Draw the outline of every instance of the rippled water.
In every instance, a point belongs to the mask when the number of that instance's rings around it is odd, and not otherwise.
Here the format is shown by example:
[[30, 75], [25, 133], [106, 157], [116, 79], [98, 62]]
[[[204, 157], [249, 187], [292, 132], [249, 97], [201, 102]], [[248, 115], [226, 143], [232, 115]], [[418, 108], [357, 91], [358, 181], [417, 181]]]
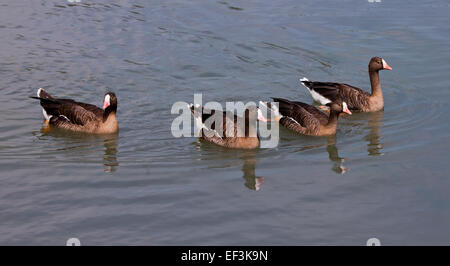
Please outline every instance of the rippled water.
[[[68, 237], [78, 237], [84, 245], [229, 244], [297, 245], [338, 244], [364, 245], [368, 238], [377, 237], [384, 244], [450, 244], [449, 121], [448, 113], [450, 60], [450, 5], [445, 1], [384, 1], [375, 4], [362, 0], [321, 1], [188, 1], [86, 1], [72, 3], [63, 0], [43, 1], [0, 1], [0, 122], [0, 244], [64, 245]], [[339, 81], [369, 89], [367, 65], [371, 56], [382, 56], [394, 69], [380, 73], [386, 107], [384, 112], [355, 115], [341, 119], [337, 137], [321, 138], [299, 136], [281, 127], [278, 148], [249, 151], [228, 150], [190, 138], [173, 138], [169, 127], [176, 116], [169, 113], [175, 101], [193, 102], [194, 93], [203, 93], [203, 100], [220, 102], [266, 100], [275, 96], [311, 102], [311, 98], [297, 80], [304, 76], [316, 80]], [[53, 94], [100, 105], [105, 91], [114, 90], [119, 99], [118, 115], [120, 130], [118, 135], [95, 137], [43, 129], [41, 110], [37, 102], [29, 98], [41, 86]]]

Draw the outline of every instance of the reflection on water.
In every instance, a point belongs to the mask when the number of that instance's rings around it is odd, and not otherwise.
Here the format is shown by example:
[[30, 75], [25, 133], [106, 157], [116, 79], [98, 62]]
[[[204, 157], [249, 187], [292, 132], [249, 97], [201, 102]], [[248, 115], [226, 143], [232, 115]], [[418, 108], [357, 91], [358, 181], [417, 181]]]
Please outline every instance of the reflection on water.
[[346, 173], [349, 169], [343, 165], [344, 160], [345, 162], [345, 158], [341, 158], [339, 155], [337, 146], [336, 145], [336, 135], [327, 138], [327, 147], [326, 149], [328, 153], [330, 161], [334, 162], [333, 163], [332, 170], [338, 174], [342, 174]]
[[382, 147], [383, 149], [383, 144], [379, 142], [381, 138], [380, 129], [383, 124], [382, 119], [383, 121], [383, 116], [384, 112], [380, 110], [380, 112], [371, 113], [367, 114], [369, 115], [368, 122], [369, 134], [365, 136], [365, 140], [369, 142], [367, 145], [367, 149], [369, 157], [370, 156], [376, 156], [383, 155], [381, 151]]
[[255, 175], [255, 171], [257, 159], [253, 157], [254, 158], [243, 158], [244, 162], [242, 167], [243, 177], [245, 181], [245, 186], [250, 189], [253, 190], [259, 191], [261, 188], [264, 181], [264, 177]]
[[260, 176], [256, 176], [255, 172], [258, 159], [258, 154], [262, 151], [259, 149], [250, 150], [234, 149], [225, 148], [199, 139], [196, 143], [200, 151], [200, 160], [214, 162], [220, 161], [219, 165], [215, 164], [209, 167], [211, 169], [222, 169], [236, 166], [237, 165], [241, 165], [242, 177], [245, 181], [244, 186], [251, 190], [259, 191], [262, 187], [262, 183], [264, 182], [264, 177]]
[[62, 141], [61, 146], [57, 151], [64, 151], [68, 155], [80, 156], [84, 158], [94, 155], [100, 150], [98, 147], [103, 144], [103, 154], [102, 161], [105, 172], [115, 172], [119, 164], [117, 160], [118, 142], [118, 134], [93, 135], [73, 132], [44, 125], [40, 132], [41, 132], [41, 137], [45, 137], [49, 136]]
[[115, 135], [109, 136], [110, 137], [104, 139], [104, 147], [105, 147], [103, 159], [104, 169], [105, 172], [115, 172], [119, 164], [117, 160], [117, 155], [116, 157], [118, 145], [117, 144], [117, 134], [113, 134]]
[[[381, 142], [382, 137], [380, 131], [383, 124], [383, 111], [379, 112], [370, 113], [358, 114], [363, 116], [364, 121], [368, 120], [367, 127], [369, 130], [368, 134], [364, 138], [364, 140], [368, 141], [367, 147], [368, 155], [371, 156], [377, 156], [385, 154], [381, 152], [383, 145]], [[332, 170], [337, 173], [343, 174], [349, 171], [349, 168], [343, 165], [343, 164], [347, 159], [339, 156], [337, 145], [336, 135], [327, 138], [327, 147], [326, 149], [328, 153], [330, 161], [332, 161], [333, 165]]]

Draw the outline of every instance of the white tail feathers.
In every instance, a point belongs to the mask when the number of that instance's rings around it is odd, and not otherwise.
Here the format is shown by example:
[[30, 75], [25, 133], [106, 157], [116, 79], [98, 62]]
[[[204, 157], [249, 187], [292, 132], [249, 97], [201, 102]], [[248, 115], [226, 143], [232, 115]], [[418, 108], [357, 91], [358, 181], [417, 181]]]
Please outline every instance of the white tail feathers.
[[50, 120], [51, 116], [49, 116], [45, 110], [46, 109], [42, 109], [43, 113], [44, 116], [46, 120]]
[[301, 84], [307, 88], [311, 95], [313, 99], [317, 102], [322, 103], [320, 104], [325, 105], [330, 102], [332, 102], [331, 101], [315, 91], [316, 90], [312, 89], [305, 85], [304, 81], [310, 81], [305, 77], [301, 79], [300, 80]]
[[305, 81], [310, 81], [305, 77], [304, 77], [300, 79], [301, 84], [307, 88], [309, 90], [311, 89], [304, 84]]
[[200, 130], [201, 132], [201, 129], [206, 128], [202, 120], [202, 115], [196, 110], [195, 109], [199, 109], [202, 107], [198, 104], [196, 104], [194, 109], [194, 104], [192, 104], [192, 103], [188, 105], [189, 109], [191, 110], [194, 117], [194, 120], [197, 131], [198, 134]]
[[61, 117], [68, 121], [69, 122], [71, 122], [69, 118], [67, 116], [63, 115], [59, 115], [59, 117]]
[[[52, 116], [47, 114], [47, 113], [43, 107], [42, 110], [44, 118], [48, 121], [50, 120]], [[37, 91], [37, 97], [40, 98], [44, 98], [41, 96], [42, 92], [44, 92], [46, 91], [41, 88], [40, 87]]]
[[309, 81], [310, 80], [305, 77], [304, 77], [300, 79], [301, 82], [305, 81]]

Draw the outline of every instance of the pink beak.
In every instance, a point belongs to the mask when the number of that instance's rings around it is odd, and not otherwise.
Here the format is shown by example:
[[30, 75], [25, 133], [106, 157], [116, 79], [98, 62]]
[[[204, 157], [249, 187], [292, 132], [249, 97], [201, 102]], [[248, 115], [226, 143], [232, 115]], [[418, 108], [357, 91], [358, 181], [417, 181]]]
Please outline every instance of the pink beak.
[[103, 106], [103, 110], [105, 110], [110, 104], [109, 103], [105, 101]]
[[352, 115], [352, 113], [346, 106], [343, 110], [343, 112], [348, 113], [346, 114]]
[[384, 67], [384, 69], [388, 70], [392, 70], [392, 68], [386, 63]]

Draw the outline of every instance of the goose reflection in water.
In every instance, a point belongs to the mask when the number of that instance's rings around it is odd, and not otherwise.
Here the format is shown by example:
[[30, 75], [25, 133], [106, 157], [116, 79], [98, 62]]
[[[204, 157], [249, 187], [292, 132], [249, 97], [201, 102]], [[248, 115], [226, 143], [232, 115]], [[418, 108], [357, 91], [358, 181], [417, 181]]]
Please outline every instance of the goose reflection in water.
[[264, 177], [255, 175], [255, 171], [257, 159], [255, 158], [243, 158], [244, 162], [242, 167], [243, 177], [245, 181], [245, 186], [250, 189], [253, 190], [259, 191], [262, 187], [262, 183], [264, 182]]
[[[252, 150], [232, 149], [222, 147], [200, 140], [196, 140], [194, 143], [199, 151], [199, 159], [208, 162], [213, 162], [213, 166], [209, 166], [208, 168], [217, 168], [222, 169], [230, 167], [236, 167], [241, 164], [242, 177], [244, 180], [244, 186], [251, 190], [257, 191], [261, 190], [264, 179], [262, 176], [256, 176], [255, 171], [257, 163], [257, 155], [260, 151], [257, 149]], [[219, 165], [215, 164], [219, 161]]]
[[60, 140], [58, 151], [68, 151], [67, 156], [80, 156], [84, 160], [98, 150], [98, 146], [102, 144], [104, 153], [103, 152], [102, 162], [105, 172], [115, 172], [119, 164], [117, 160], [118, 143], [117, 145], [118, 133], [95, 135], [90, 135], [82, 133], [78, 133], [56, 128], [52, 128], [45, 124], [41, 131], [41, 137], [51, 137]]
[[380, 131], [380, 129], [383, 124], [383, 115], [384, 115], [383, 111], [378, 111], [380, 112], [369, 113], [368, 124], [369, 134], [366, 135], [364, 139], [369, 142], [368, 143], [367, 147], [368, 155], [371, 156], [376, 156], [383, 155], [385, 154], [380, 151], [383, 147], [383, 145], [380, 141], [382, 137]]
[[[380, 129], [383, 124], [383, 111], [378, 111], [380, 112], [375, 112], [364, 114], [368, 118], [367, 128], [369, 129], [369, 133], [365, 136], [364, 135], [364, 140], [368, 141], [367, 147], [368, 155], [371, 156], [376, 156], [385, 155], [380, 151], [383, 149], [383, 145], [381, 142], [382, 136], [380, 132]], [[342, 174], [346, 173], [349, 169], [342, 164], [347, 160], [339, 156], [338, 149], [336, 145], [336, 136], [331, 136], [327, 138], [327, 151], [329, 155], [329, 159], [334, 163], [332, 169], [334, 172]]]
[[117, 155], [116, 157], [118, 145], [117, 144], [117, 134], [113, 134], [115, 135], [109, 136], [109, 138], [104, 138], [104, 149], [105, 147], [103, 159], [104, 171], [107, 172], [115, 172], [119, 164], [117, 160]]
[[343, 165], [346, 159], [339, 156], [338, 149], [336, 145], [336, 137], [335, 135], [327, 138], [327, 147], [326, 149], [328, 153], [330, 161], [334, 162], [333, 163], [332, 170], [338, 174], [342, 174], [346, 173], [349, 169]]

